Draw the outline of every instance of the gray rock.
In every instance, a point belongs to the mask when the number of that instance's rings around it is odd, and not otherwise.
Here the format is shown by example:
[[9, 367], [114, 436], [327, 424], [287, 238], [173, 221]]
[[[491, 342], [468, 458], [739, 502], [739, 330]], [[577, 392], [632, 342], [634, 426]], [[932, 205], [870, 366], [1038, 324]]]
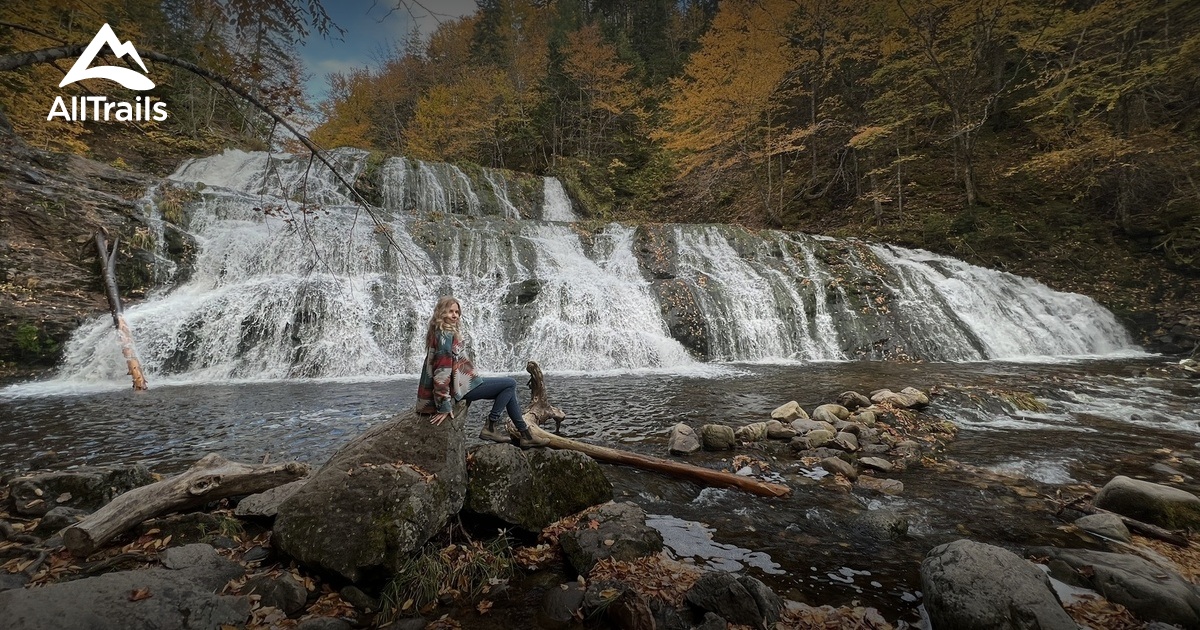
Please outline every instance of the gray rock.
[[964, 539], [939, 546], [929, 552], [920, 567], [924, 603], [933, 628], [978, 628], [1024, 630], [1079, 630], [1059, 602], [1046, 575], [1031, 563], [1004, 549]]
[[786, 423], [799, 419], [808, 419], [808, 415], [797, 401], [791, 401], [772, 411], [771, 418]]
[[308, 482], [279, 506], [271, 543], [303, 564], [335, 572], [353, 582], [376, 570], [397, 572], [411, 554], [435, 534], [462, 508], [466, 493], [465, 419], [468, 405], [462, 402], [455, 407], [454, 417], [437, 427], [410, 410], [374, 426], [338, 450]]
[[544, 449], [523, 450], [515, 446], [495, 443], [472, 449], [472, 463], [469, 471], [467, 495], [464, 508], [477, 514], [489, 515], [529, 531], [538, 531], [556, 520], [612, 499], [612, 485], [597, 462], [586, 455], [575, 451]]
[[833, 423], [823, 422], [805, 418], [796, 420], [791, 422], [790, 426], [797, 431], [798, 434], [803, 435], [815, 430], [828, 430], [831, 434], [836, 432]]
[[216, 571], [229, 565], [229, 561], [218, 554], [211, 545], [198, 543], [176, 547], [168, 548], [159, 553], [159, 559], [163, 566], [169, 569], [176, 570], [196, 569], [201, 570]]
[[726, 572], [710, 572], [703, 574], [685, 596], [685, 601], [697, 610], [708, 613], [715, 613], [730, 623], [748, 625], [762, 629], [772, 627], [778, 619], [783, 601], [767, 587], [757, 580], [746, 576], [739, 577]]
[[837, 403], [851, 411], [865, 407], [869, 407], [871, 403], [870, 399], [860, 393], [853, 391], [847, 391], [838, 396]]
[[651, 597], [648, 602], [655, 623], [654, 630], [690, 630], [691, 624], [684, 621], [677, 610], [657, 598]]
[[[216, 595], [227, 582], [242, 575], [243, 567], [220, 556], [206, 544], [177, 548], [180, 552], [173, 563], [182, 568], [158, 568], [117, 572], [89, 578], [49, 585], [35, 589], [0, 591], [0, 610], [4, 611], [5, 630], [124, 630], [128, 628], [175, 628], [194, 630], [217, 628], [224, 624], [242, 625], [250, 618], [250, 604], [246, 598]], [[131, 594], [144, 592], [149, 596], [132, 601]]]
[[833, 441], [835, 437], [835, 432], [822, 429], [816, 429], [809, 432], [804, 436], [810, 448], [818, 448], [827, 444]]
[[832, 474], [841, 474], [852, 481], [858, 478], [858, 474], [854, 465], [838, 457], [826, 457], [820, 461], [821, 467]]
[[575, 620], [575, 615], [581, 611], [585, 589], [577, 582], [567, 582], [547, 591], [541, 603], [541, 613], [545, 619], [556, 625], [565, 625]]
[[902, 408], [908, 408], [921, 407], [927, 405], [929, 401], [928, 396], [923, 392], [914, 388], [908, 387], [897, 393], [888, 389], [874, 390], [870, 396], [870, 400], [874, 403], [885, 403]]
[[722, 617], [712, 612], [706, 612], [701, 623], [695, 627], [695, 630], [727, 630], [729, 623]]
[[862, 410], [850, 416], [847, 420], [856, 423], [869, 427], [874, 427], [877, 421], [877, 416], [875, 412], [870, 410]]
[[720, 450], [732, 450], [736, 445], [736, 441], [734, 430], [730, 427], [722, 425], [710, 424], [705, 424], [700, 429], [701, 442], [705, 450], [715, 451]]
[[1127, 542], [1132, 542], [1131, 534], [1120, 517], [1114, 514], [1103, 513], [1083, 516], [1075, 521], [1075, 525], [1088, 532], [1107, 538]]
[[854, 527], [859, 531], [879, 540], [885, 540], [903, 537], [908, 531], [909, 523], [908, 519], [897, 511], [886, 509], [875, 509], [866, 511], [857, 516]]
[[858, 461], [863, 466], [884, 472], [890, 472], [893, 468], [893, 464], [889, 461], [885, 459], [877, 457], [860, 457]]
[[250, 579], [241, 590], [242, 594], [247, 595], [256, 594], [261, 597], [260, 605], [278, 608], [288, 615], [292, 615], [304, 608], [307, 601], [308, 593], [304, 586], [289, 573], [284, 572], [276, 576], [262, 575]]
[[89, 512], [79, 509], [62, 506], [57, 506], [46, 513], [42, 518], [36, 530], [37, 533], [44, 535], [60, 531], [65, 528], [75, 524], [84, 518]]
[[693, 428], [683, 423], [679, 423], [672, 427], [668, 440], [668, 451], [674, 455], [687, 455], [695, 452], [701, 449], [701, 445], [699, 437]]
[[858, 450], [859, 446], [857, 438], [853, 433], [843, 431], [836, 434], [834, 437], [833, 443], [839, 448], [848, 452], [854, 452]]
[[860, 452], [869, 455], [878, 455], [885, 454], [892, 449], [886, 444], [872, 443], [863, 445]]
[[289, 498], [305, 484], [309, 479], [301, 479], [271, 489], [264, 492], [251, 495], [243, 498], [237, 505], [233, 513], [240, 517], [253, 517], [274, 518], [277, 514], [279, 505]]
[[[657, 530], [647, 525], [645, 512], [638, 506], [628, 503], [609, 503], [587, 512], [575, 529], [564, 532], [560, 538], [562, 549], [569, 563], [580, 573], [587, 574], [598, 560], [609, 558], [620, 560], [630, 560], [660, 552], [663, 546], [662, 536]], [[591, 525], [592, 521], [597, 524], [594, 529]]]
[[769, 439], [788, 440], [797, 435], [796, 430], [789, 426], [777, 420], [771, 420], [766, 423], [766, 435]]
[[1103, 552], [1081, 549], [1063, 549], [1043, 547], [1029, 550], [1031, 555], [1050, 557], [1048, 564], [1054, 577], [1067, 583], [1095, 590], [1111, 601], [1126, 606], [1137, 618], [1176, 624], [1191, 628], [1200, 627], [1200, 597], [1195, 586], [1188, 582], [1175, 572], [1135, 555]]
[[155, 482], [146, 466], [136, 465], [123, 467], [93, 468], [83, 468], [67, 471], [31, 474], [11, 479], [8, 484], [12, 505], [18, 514], [40, 516], [59, 506], [75, 508], [91, 512], [100, 508], [117, 496], [135, 488]]
[[735, 437], [738, 441], [745, 442], [757, 442], [767, 437], [767, 427], [765, 422], [757, 422], [740, 427], [735, 430]]
[[891, 479], [884, 479], [866, 475], [862, 475], [856, 481], [856, 486], [872, 491], [891, 496], [897, 496], [903, 493], [904, 487], [903, 483], [897, 480]]
[[1200, 499], [1184, 490], [1118, 475], [1108, 482], [1095, 497], [1093, 502], [1095, 506], [1138, 520], [1172, 529], [1200, 529]]
[[844, 420], [850, 416], [850, 411], [841, 405], [831, 404], [817, 406], [812, 415], [812, 419], [817, 421], [826, 422], [833, 424], [840, 420]]
[[339, 594], [347, 603], [349, 603], [359, 610], [365, 612], [371, 612], [378, 611], [380, 607], [380, 602], [375, 598], [369, 595], [355, 585], [348, 585], [340, 589]]
[[22, 589], [29, 582], [29, 577], [23, 573], [18, 573], [14, 574], [5, 572], [0, 572], [0, 592], [15, 589]]

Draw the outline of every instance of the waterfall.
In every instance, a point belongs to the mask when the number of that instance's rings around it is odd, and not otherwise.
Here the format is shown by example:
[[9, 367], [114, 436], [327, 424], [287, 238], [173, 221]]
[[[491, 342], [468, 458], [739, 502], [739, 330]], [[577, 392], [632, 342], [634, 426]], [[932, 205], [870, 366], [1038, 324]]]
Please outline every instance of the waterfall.
[[[347, 189], [326, 169], [297, 156], [233, 151], [183, 163], [165, 184], [194, 191], [177, 228], [190, 233], [198, 248], [184, 279], [125, 309], [145, 368], [151, 379], [183, 382], [415, 374], [419, 369], [427, 320], [439, 293], [458, 295], [477, 364], [486, 371], [519, 371], [532, 359], [551, 372], [691, 367], [702, 361], [830, 361], [901, 356], [931, 360], [976, 360], [1099, 355], [1137, 350], [1111, 313], [1086, 297], [1053, 291], [1034, 281], [921, 251], [779, 231], [753, 232], [721, 225], [633, 226], [614, 224], [592, 229], [577, 224], [561, 182], [493, 169], [472, 169], [392, 157], [374, 161], [366, 151], [335, 150], [338, 168], [376, 196], [382, 228], [367, 220]], [[86, 321], [67, 344], [61, 379], [122, 382], [126, 369], [107, 314]], [[164, 238], [154, 189], [143, 200], [155, 240]]]

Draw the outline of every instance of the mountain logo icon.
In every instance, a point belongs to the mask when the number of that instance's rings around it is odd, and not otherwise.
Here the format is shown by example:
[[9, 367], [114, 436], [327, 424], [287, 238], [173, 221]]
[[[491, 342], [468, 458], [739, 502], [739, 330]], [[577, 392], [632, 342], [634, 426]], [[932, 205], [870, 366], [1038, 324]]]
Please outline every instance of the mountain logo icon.
[[108, 23], [105, 23], [61, 82], [59, 88], [83, 79], [107, 79], [118, 83], [128, 89], [141, 91], [153, 89], [156, 84], [144, 75], [125, 67], [103, 65], [89, 67], [102, 48], [107, 45], [119, 59], [127, 54], [142, 68], [143, 72], [149, 72], [133, 44], [129, 40], [122, 44]]

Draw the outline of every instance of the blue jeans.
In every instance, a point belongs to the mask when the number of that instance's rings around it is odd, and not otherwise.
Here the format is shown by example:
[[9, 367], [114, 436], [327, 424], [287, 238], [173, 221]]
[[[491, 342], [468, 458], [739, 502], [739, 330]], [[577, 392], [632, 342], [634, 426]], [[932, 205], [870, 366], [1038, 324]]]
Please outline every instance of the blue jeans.
[[516, 383], [514, 379], [507, 377], [484, 377], [483, 382], [472, 389], [462, 399], [470, 402], [483, 399], [494, 399], [493, 406], [488, 418], [498, 421], [505, 409], [518, 431], [524, 431], [528, 428], [522, 417], [522, 410], [515, 391]]

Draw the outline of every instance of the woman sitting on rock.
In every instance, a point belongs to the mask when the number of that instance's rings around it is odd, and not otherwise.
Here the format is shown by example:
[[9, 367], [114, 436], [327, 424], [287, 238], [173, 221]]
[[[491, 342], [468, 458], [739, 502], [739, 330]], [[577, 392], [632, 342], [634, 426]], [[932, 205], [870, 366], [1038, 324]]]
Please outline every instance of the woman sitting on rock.
[[452, 296], [441, 296], [438, 301], [429, 323], [426, 340], [427, 351], [418, 385], [417, 414], [433, 414], [429, 421], [434, 425], [439, 425], [453, 415], [453, 403], [462, 400], [470, 401], [489, 399], [494, 401], [479, 438], [508, 444], [511, 439], [501, 421], [501, 416], [506, 410], [520, 437], [517, 444], [522, 447], [538, 447], [548, 445], [549, 439], [533, 436], [523, 419], [521, 407], [516, 395], [516, 381], [507, 377], [484, 377], [477, 375], [466, 349], [466, 344], [460, 329], [461, 310], [459, 302]]

